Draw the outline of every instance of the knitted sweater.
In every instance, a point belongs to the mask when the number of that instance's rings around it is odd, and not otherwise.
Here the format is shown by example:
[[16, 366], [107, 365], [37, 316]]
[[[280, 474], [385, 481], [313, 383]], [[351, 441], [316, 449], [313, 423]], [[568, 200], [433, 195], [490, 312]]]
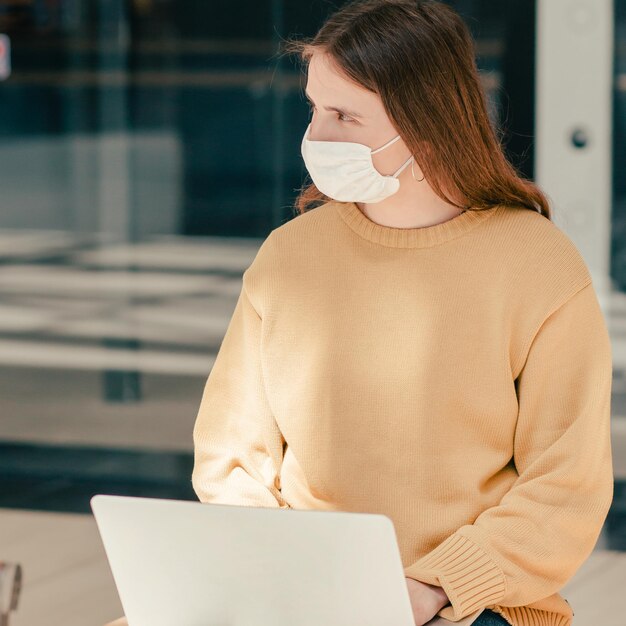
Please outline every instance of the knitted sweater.
[[236, 306], [205, 386], [193, 433], [195, 460], [191, 484], [201, 501], [236, 505], [379, 513], [393, 520], [406, 576], [444, 589], [451, 602], [437, 614], [454, 622], [486, 606], [515, 626], [570, 626], [574, 612], [559, 592], [593, 551], [614, 496], [610, 422], [612, 359], [610, 340], [588, 268], [570, 238], [552, 222], [533, 210], [502, 205], [466, 211], [445, 222], [421, 228], [396, 228], [372, 222], [355, 204], [331, 201], [281, 224], [266, 237], [245, 273]]

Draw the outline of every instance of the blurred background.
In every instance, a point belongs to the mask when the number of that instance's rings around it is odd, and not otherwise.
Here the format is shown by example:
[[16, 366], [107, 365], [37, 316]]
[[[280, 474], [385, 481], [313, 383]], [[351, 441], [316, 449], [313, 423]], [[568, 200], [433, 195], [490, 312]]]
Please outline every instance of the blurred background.
[[[25, 575], [22, 602], [11, 624], [98, 624], [123, 614], [88, 505], [93, 493], [106, 493], [196, 500], [190, 481], [193, 460], [192, 429], [204, 385], [239, 294], [242, 274], [271, 230], [294, 217], [293, 202], [307, 175], [299, 151], [309, 112], [302, 92], [306, 80], [295, 60], [277, 54], [282, 38], [312, 35], [341, 2], [268, 0], [4, 0], [0, 1], [0, 409], [0, 559], [21, 560]], [[589, 23], [610, 24], [610, 54], [586, 64], [567, 54], [540, 56], [538, 42], [558, 39], [559, 21], [539, 0], [459, 0], [448, 2], [462, 14], [476, 39], [477, 59], [493, 123], [503, 130], [507, 156], [523, 174], [538, 181], [558, 204], [557, 221], [576, 242], [592, 268], [613, 341], [615, 363], [613, 393], [615, 499], [597, 548], [598, 555], [626, 553], [626, 96], [626, 0], [553, 3], [574, 9], [574, 30], [581, 33]], [[571, 162], [553, 155], [552, 124], [578, 104], [591, 121], [571, 129], [572, 145], [581, 152], [598, 124], [601, 154]], [[580, 88], [580, 99], [561, 102], [549, 76], [608, 76], [605, 93]], [[582, 584], [568, 597], [578, 616], [591, 609]], [[624, 585], [626, 568], [616, 560], [602, 562]], [[577, 191], [569, 212], [566, 189]], [[586, 218], [603, 227], [590, 232]], [[599, 12], [587, 16], [589, 4]]]

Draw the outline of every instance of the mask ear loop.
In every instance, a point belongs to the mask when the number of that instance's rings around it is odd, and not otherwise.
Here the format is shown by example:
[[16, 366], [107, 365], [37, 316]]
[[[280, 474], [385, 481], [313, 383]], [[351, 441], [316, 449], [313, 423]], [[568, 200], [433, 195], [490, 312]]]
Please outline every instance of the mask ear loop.
[[381, 151], [390, 145], [391, 145], [400, 139], [400, 135], [397, 135], [397, 136], [393, 138], [386, 143], [382, 146], [374, 150], [371, 150], [371, 154], [376, 154], [376, 153]]
[[415, 158], [411, 155], [403, 165], [392, 175], [394, 178], [398, 176], [402, 171], [408, 167], [409, 163], [413, 164], [412, 163], [413, 159]]
[[[371, 154], [374, 154], [384, 149], [390, 145], [394, 143], [400, 139], [400, 135], [398, 135], [386, 143], [382, 146], [374, 150], [371, 150]], [[412, 175], [414, 179], [418, 182], [424, 181], [425, 175], [420, 179], [416, 179], [415, 176], [413, 166], [415, 160], [413, 156], [410, 157]], [[398, 175], [408, 166], [409, 160], [396, 171], [393, 175], [394, 178]]]
[[413, 165], [414, 159], [411, 164], [411, 169], [414, 180], [415, 180], [418, 182], [420, 182], [424, 180], [425, 176], [424, 174], [421, 179], [416, 179], [415, 176], [413, 168]]

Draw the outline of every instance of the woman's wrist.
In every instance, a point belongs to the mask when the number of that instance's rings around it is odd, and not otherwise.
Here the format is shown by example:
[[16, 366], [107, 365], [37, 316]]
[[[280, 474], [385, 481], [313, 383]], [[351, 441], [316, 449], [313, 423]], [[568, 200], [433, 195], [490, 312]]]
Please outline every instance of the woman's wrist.
[[450, 604], [450, 600], [445, 591], [442, 587], [435, 585], [429, 584], [429, 586], [440, 600], [441, 604], [440, 609]]

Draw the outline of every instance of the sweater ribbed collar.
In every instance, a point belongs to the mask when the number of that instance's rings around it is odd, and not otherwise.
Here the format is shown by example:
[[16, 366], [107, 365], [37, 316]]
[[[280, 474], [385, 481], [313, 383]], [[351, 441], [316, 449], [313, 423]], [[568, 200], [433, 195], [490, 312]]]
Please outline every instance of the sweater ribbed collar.
[[384, 246], [400, 248], [416, 248], [433, 246], [453, 239], [468, 232], [504, 207], [504, 205], [498, 205], [485, 209], [470, 209], [444, 222], [426, 227], [400, 228], [382, 225], [372, 221], [364, 214], [354, 202], [335, 202], [338, 213], [345, 223], [356, 233], [367, 240]]

